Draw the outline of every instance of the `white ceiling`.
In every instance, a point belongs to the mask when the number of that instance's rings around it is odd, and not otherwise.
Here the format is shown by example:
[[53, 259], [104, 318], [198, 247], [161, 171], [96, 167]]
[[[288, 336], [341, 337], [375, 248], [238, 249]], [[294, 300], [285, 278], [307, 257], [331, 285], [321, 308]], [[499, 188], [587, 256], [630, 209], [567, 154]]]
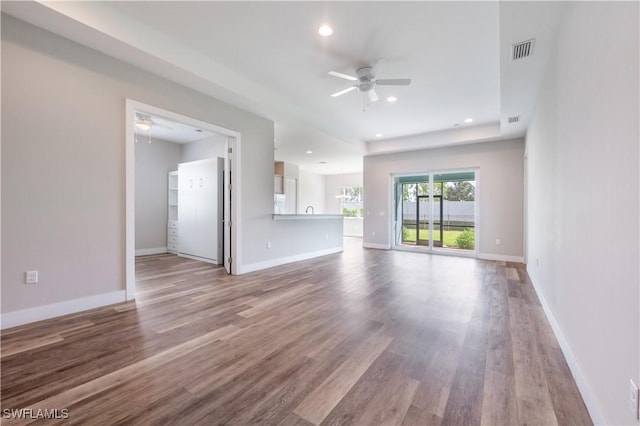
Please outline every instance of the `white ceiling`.
[[[361, 171], [364, 154], [523, 136], [552, 45], [561, 10], [560, 3], [550, 2], [187, 2], [158, 1], [128, 2], [3, 2], [2, 11], [270, 119], [276, 121], [276, 159], [298, 163], [303, 169], [324, 173]], [[333, 99], [330, 94], [349, 86], [349, 82], [327, 75], [332, 70], [354, 75], [356, 67], [378, 62], [377, 78], [412, 78], [410, 87], [377, 87], [381, 100], [363, 110], [363, 94], [355, 91]], [[511, 44], [535, 37], [534, 55], [516, 62], [510, 60]], [[325, 22], [332, 26], [334, 34], [326, 39], [318, 35], [317, 28]], [[511, 115], [520, 115], [518, 124], [506, 124]], [[384, 101], [390, 94], [399, 98], [395, 104]], [[464, 123], [465, 118], [473, 118], [473, 123]]]
[[220, 135], [216, 133], [184, 123], [177, 122], [163, 117], [142, 112], [136, 112], [134, 120], [134, 123], [143, 118], [149, 119], [152, 124], [149, 130], [140, 129], [135, 125], [135, 134], [142, 140], [148, 137], [159, 139], [175, 143], [184, 144], [209, 138]]

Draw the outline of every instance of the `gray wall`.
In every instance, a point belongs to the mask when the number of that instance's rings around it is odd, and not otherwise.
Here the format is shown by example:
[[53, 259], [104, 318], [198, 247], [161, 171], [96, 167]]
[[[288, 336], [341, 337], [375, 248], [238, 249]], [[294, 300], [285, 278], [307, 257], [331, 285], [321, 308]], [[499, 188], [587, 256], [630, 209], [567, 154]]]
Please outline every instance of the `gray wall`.
[[[236, 131], [241, 133], [241, 175], [242, 193], [239, 202], [241, 227], [239, 265], [258, 263], [284, 256], [316, 251], [336, 246], [328, 241], [315, 239], [313, 228], [302, 230], [296, 236], [310, 244], [288, 248], [279, 229], [286, 225], [275, 225], [271, 217], [273, 202], [273, 153], [274, 127], [272, 122], [146, 72], [3, 14], [2, 19], [2, 260], [2, 309], [4, 313], [91, 296], [123, 291], [125, 287], [125, 100], [128, 98]], [[30, 286], [22, 285], [24, 270], [40, 270], [40, 284]], [[269, 251], [265, 244], [268, 239], [283, 249]]]
[[[477, 188], [479, 223], [479, 255], [484, 256], [500, 256], [508, 259], [522, 257], [524, 248], [523, 202], [524, 174], [523, 164], [524, 146], [524, 139], [514, 139], [476, 144], [381, 155], [368, 156], [364, 158], [364, 244], [376, 247], [389, 247], [392, 243], [390, 235], [390, 222], [393, 218], [391, 184], [391, 175], [395, 174], [466, 168], [478, 168]], [[500, 245], [495, 244], [496, 239], [502, 240]]]
[[604, 418], [593, 420], [614, 424], [639, 424], [628, 407], [629, 378], [640, 384], [640, 371], [639, 210], [639, 63], [638, 3], [580, 2], [570, 4], [558, 38], [557, 50], [548, 67], [527, 136], [527, 180], [528, 184], [527, 217], [527, 269], [534, 284], [541, 292], [581, 372], [577, 379], [588, 388]]
[[181, 145], [182, 149], [182, 157], [180, 162], [187, 162], [210, 158], [225, 158], [226, 154], [225, 151], [226, 137], [221, 135], [218, 135]]
[[177, 165], [182, 159], [182, 145], [157, 139], [152, 139], [152, 143], [148, 143], [146, 138], [140, 138], [135, 147], [135, 163], [136, 172], [135, 179], [135, 218], [136, 222], [135, 233], [135, 242], [136, 250], [166, 248], [167, 238], [166, 232], [167, 228], [168, 178], [168, 172], [177, 170]]

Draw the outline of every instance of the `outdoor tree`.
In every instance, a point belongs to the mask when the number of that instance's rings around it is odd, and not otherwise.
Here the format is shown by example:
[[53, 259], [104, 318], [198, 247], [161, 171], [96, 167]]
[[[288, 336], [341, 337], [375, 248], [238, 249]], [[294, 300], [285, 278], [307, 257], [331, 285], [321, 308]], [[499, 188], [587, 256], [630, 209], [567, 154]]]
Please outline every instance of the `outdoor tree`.
[[447, 188], [447, 192], [446, 197], [449, 201], [475, 201], [475, 188], [470, 182], [466, 181], [457, 181], [449, 184]]

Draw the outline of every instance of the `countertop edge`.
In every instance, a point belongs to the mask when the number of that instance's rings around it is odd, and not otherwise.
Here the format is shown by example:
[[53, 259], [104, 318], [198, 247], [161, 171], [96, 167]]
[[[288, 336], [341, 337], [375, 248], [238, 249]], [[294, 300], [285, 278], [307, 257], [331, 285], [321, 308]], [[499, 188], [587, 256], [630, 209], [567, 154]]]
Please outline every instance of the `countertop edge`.
[[344, 217], [343, 215], [335, 214], [273, 214], [272, 216], [273, 220], [315, 220], [338, 219], [343, 219]]

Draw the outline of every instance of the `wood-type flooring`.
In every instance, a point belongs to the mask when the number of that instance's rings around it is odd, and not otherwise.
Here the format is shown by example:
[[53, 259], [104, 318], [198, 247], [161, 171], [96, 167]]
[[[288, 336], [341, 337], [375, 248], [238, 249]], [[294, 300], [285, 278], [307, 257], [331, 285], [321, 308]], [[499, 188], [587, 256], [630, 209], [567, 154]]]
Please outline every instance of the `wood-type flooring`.
[[[561, 351], [522, 265], [466, 258], [360, 248], [361, 240], [345, 239], [345, 252], [238, 276], [228, 276], [222, 268], [172, 255], [147, 256], [136, 259], [137, 300], [2, 331], [1, 416], [6, 417], [7, 410], [31, 409], [32, 417], [41, 409], [65, 410], [67, 419], [37, 420], [34, 424], [106, 424], [249, 425], [588, 425], [590, 418]], [[34, 419], [3, 419], [2, 424], [27, 424]]]

